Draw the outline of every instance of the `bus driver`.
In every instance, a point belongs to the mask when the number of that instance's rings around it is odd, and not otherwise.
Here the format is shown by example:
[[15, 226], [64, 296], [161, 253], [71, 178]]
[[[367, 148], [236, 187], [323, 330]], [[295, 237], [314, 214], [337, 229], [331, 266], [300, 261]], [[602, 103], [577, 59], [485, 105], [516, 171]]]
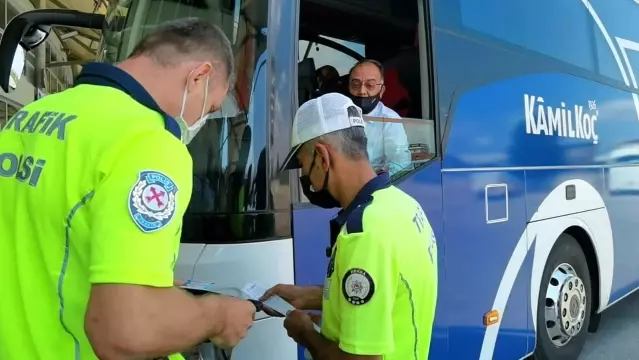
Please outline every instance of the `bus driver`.
[[355, 64], [350, 71], [348, 88], [349, 96], [355, 105], [359, 106], [364, 114], [373, 117], [386, 119], [391, 121], [366, 121], [366, 135], [368, 139], [367, 149], [371, 165], [378, 172], [387, 171], [391, 175], [408, 168], [412, 165], [407, 136], [403, 124], [395, 119], [402, 119], [396, 112], [383, 104], [382, 99], [385, 91], [383, 66], [379, 62], [369, 59], [364, 59]]

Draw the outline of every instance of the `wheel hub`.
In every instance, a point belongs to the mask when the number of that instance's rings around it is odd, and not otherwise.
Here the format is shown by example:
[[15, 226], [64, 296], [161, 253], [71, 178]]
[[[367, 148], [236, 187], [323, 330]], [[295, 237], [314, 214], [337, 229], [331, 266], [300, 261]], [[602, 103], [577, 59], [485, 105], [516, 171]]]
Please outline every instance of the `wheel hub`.
[[581, 331], [586, 315], [586, 309], [587, 299], [585, 286], [571, 265], [565, 263], [560, 265], [553, 271], [547, 288], [545, 302], [545, 319], [548, 336], [555, 345], [559, 347], [563, 346]]

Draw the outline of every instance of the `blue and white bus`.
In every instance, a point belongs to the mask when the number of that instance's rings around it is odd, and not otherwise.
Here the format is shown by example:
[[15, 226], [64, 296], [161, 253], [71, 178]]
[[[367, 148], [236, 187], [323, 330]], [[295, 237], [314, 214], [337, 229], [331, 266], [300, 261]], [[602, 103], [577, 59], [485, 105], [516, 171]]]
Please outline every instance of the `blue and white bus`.
[[[54, 26], [102, 29], [99, 61], [118, 62], [126, 57], [143, 34], [161, 22], [178, 17], [199, 16], [218, 24], [233, 42], [238, 81], [227, 102], [189, 146], [195, 162], [193, 199], [184, 220], [181, 254], [176, 269], [177, 276], [235, 287], [254, 281], [269, 286], [277, 283], [322, 284], [328, 260], [324, 249], [329, 245], [329, 219], [337, 212], [311, 206], [302, 195], [297, 175], [277, 172], [288, 150], [293, 116], [299, 104], [322, 93], [322, 67], [331, 65], [340, 73], [340, 86], [348, 83], [348, 69], [362, 57], [379, 61], [386, 68], [383, 102], [404, 117], [397, 119], [368, 118], [372, 121], [402, 123], [411, 150], [411, 165], [393, 174], [394, 184], [416, 198], [425, 210], [439, 241], [440, 293], [431, 351], [431, 359], [514, 360], [533, 356], [537, 359], [577, 359], [589, 331], [596, 331], [601, 312], [639, 287], [639, 223], [636, 212], [639, 207], [639, 147], [639, 94], [637, 83], [639, 72], [639, 0], [193, 0], [112, 0], [107, 16], [64, 10], [42, 10], [21, 14], [10, 23], [0, 45], [1, 86], [8, 92], [13, 53], [35, 48]], [[288, 360], [304, 356], [282, 329], [281, 320], [260, 314], [248, 337], [232, 353], [233, 360]], [[339, 86], [331, 91], [349, 91]]]

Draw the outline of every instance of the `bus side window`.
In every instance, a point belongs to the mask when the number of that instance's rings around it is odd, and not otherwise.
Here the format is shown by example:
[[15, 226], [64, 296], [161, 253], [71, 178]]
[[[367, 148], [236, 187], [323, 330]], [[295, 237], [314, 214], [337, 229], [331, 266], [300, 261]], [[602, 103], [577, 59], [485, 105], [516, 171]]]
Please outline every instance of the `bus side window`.
[[[113, 2], [113, 11], [125, 17], [122, 24], [117, 24], [117, 17], [111, 18], [105, 29], [101, 57], [108, 62], [121, 61], [129, 55], [142, 36], [165, 21], [182, 17], [196, 16], [211, 22], [218, 26], [232, 42], [235, 65], [235, 81], [220, 109], [209, 115], [207, 121], [187, 147], [193, 159], [193, 189], [190, 203], [185, 214], [181, 240], [185, 243], [223, 244], [276, 238], [275, 233], [272, 195], [268, 186], [267, 130], [268, 126], [268, 88], [266, 74], [268, 31], [268, 0], [258, 0], [238, 2], [224, 2], [213, 6], [204, 1], [178, 0], [153, 0], [145, 1]], [[235, 4], [242, 5], [238, 16], [234, 15]]]
[[[368, 96], [381, 95], [381, 104], [364, 114], [367, 122], [368, 152], [372, 166], [379, 172], [385, 171], [390, 173], [394, 180], [414, 171], [437, 155], [435, 128], [430, 106], [431, 82], [428, 76], [429, 72], [430, 52], [428, 48], [426, 21], [428, 7], [418, 0], [383, 0], [376, 3], [376, 10], [360, 6], [348, 0], [341, 0], [331, 3], [301, 0], [299, 55], [300, 66], [306, 66], [300, 62], [312, 57], [318, 70], [318, 82], [320, 86], [326, 78], [322, 71], [331, 72], [330, 66], [338, 71], [342, 86], [330, 91], [318, 90], [317, 95], [329, 92], [338, 92], [348, 95], [362, 96], [362, 87], [366, 87]], [[373, 70], [367, 72], [359, 71], [349, 78], [350, 69], [361, 59], [371, 59], [382, 75], [379, 85], [367, 80]], [[321, 44], [314, 43], [319, 37]], [[309, 99], [299, 99], [301, 103]], [[306, 201], [301, 194], [302, 202]]]

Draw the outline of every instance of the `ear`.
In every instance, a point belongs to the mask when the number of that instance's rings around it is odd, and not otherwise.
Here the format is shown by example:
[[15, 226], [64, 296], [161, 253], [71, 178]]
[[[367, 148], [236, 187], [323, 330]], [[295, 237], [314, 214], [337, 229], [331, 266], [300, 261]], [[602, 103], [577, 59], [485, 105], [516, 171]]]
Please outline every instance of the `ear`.
[[317, 154], [319, 154], [322, 160], [321, 162], [317, 162], [315, 163], [319, 165], [317, 166], [321, 166], [322, 170], [327, 171], [331, 166], [331, 156], [330, 156], [332, 151], [329, 147], [323, 144], [319, 143], [315, 144]]
[[384, 86], [386, 85], [382, 85], [381, 88], [380, 95], [380, 99], [382, 98], [385, 92], [386, 87]]
[[188, 80], [188, 88], [189, 92], [193, 92], [202, 91], [203, 87], [202, 84], [206, 84], [206, 78], [212, 76], [212, 67], [210, 63], [201, 64], [190, 72]]

